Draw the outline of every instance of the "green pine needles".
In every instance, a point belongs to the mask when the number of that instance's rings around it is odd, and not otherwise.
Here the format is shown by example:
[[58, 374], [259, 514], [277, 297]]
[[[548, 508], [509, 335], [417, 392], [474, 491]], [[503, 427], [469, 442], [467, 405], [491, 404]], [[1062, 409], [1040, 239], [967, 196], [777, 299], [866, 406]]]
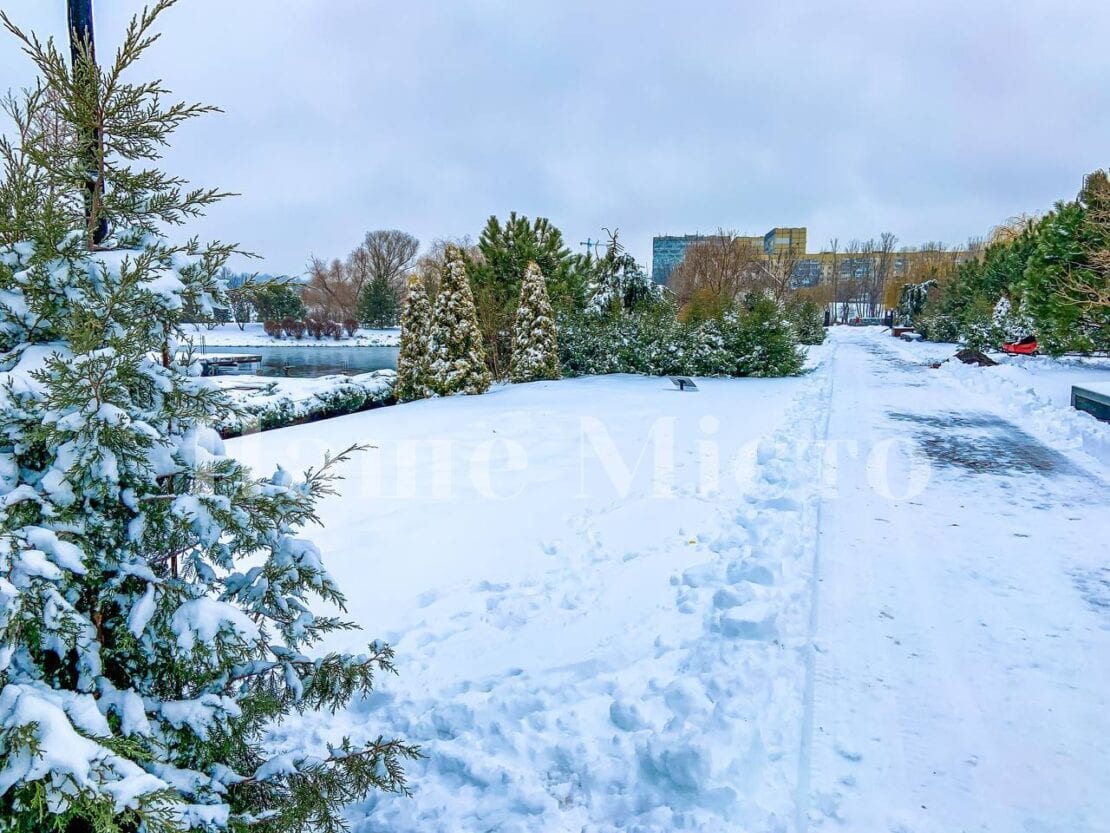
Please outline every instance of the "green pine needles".
[[[176, 350], [185, 309], [209, 309], [226, 301], [217, 276], [235, 249], [229, 244], [172, 243], [165, 234], [223, 195], [193, 188], [151, 166], [177, 125], [213, 108], [165, 102], [161, 83], [130, 83], [124, 74], [156, 39], [151, 26], [172, 0], [161, 0], [134, 20], [113, 63], [102, 70], [87, 64], [75, 73], [52, 42], [41, 42], [2, 19], [40, 69], [41, 81], [21, 101], [8, 100], [16, 128], [0, 146], [0, 571], [0, 830], [126, 833], [333, 831], [344, 829], [342, 806], [375, 790], [406, 792], [402, 763], [419, 755], [417, 748], [382, 736], [360, 745], [339, 737], [330, 748], [282, 750], [265, 745], [266, 727], [297, 711], [341, 708], [394, 670], [392, 650], [374, 642], [365, 655], [308, 654], [322, 638], [353, 624], [311, 609], [317, 599], [343, 609], [344, 596], [324, 568], [319, 550], [298, 535], [334, 485], [349, 448], [297, 480], [282, 470], [261, 481], [226, 454], [212, 423], [232, 409], [224, 395], [200, 379], [197, 366]], [[102, 139], [90, 171], [87, 137], [98, 133]]]
[[523, 382], [560, 379], [561, 375], [558, 343], [554, 313], [548, 297], [545, 279], [538, 265], [533, 262], [527, 265], [522, 283], [519, 304], [514, 324], [510, 376], [512, 382]]

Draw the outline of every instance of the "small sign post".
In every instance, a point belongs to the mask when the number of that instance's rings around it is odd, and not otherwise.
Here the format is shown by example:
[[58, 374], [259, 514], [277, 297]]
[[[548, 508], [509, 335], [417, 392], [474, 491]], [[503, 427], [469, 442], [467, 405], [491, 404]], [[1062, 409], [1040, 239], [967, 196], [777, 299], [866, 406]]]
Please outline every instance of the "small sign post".
[[681, 391], [697, 391], [698, 389], [696, 384], [691, 378], [683, 376], [674, 376], [672, 377], [668, 377], [673, 384]]

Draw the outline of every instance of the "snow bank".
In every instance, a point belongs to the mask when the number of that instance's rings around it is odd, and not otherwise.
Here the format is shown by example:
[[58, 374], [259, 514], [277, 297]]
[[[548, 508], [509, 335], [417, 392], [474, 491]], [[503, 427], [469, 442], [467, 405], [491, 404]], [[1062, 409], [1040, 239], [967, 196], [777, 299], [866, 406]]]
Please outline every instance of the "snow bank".
[[[1043, 358], [1038, 364], [1007, 364], [991, 368], [980, 368], [955, 362], [946, 363], [941, 370], [965, 386], [995, 400], [1004, 412], [1031, 433], [1055, 446], [1085, 452], [1105, 466], [1110, 466], [1110, 425], [1070, 406], [1070, 391], [1073, 384], [1089, 384], [1088, 375], [1068, 364], [1055, 364]], [[1110, 369], [1096, 373], [1103, 386], [1110, 384]]]

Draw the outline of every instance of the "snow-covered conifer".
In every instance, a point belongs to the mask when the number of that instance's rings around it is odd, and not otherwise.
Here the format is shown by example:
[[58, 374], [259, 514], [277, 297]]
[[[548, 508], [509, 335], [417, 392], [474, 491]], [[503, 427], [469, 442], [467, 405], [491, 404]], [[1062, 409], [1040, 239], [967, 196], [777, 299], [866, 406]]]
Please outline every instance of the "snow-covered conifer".
[[429, 394], [429, 340], [431, 324], [431, 307], [423, 281], [418, 275], [414, 274], [407, 279], [407, 290], [402, 309], [400, 348], [398, 356], [397, 379], [394, 393], [399, 402], [422, 398]]
[[478, 325], [473, 296], [467, 276], [462, 253], [456, 246], [450, 246], [446, 253], [446, 261], [435, 301], [429, 342], [431, 391], [440, 395], [449, 395], [457, 393], [480, 394], [489, 389], [491, 376], [486, 364], [482, 335]]
[[994, 341], [1000, 342], [1016, 342], [1033, 334], [1034, 326], [1022, 302], [1015, 311], [1010, 299], [1004, 295], [997, 301], [992, 314], [992, 326], [994, 333]]
[[556, 329], [553, 312], [548, 296], [545, 280], [537, 264], [533, 262], [528, 264], [522, 283], [520, 298], [514, 326], [510, 370], [510, 379], [515, 382], [524, 382], [560, 378], [561, 373]]
[[[384, 738], [363, 747], [338, 738], [328, 750], [274, 749], [262, 743], [266, 726], [292, 712], [341, 707], [392, 666], [389, 646], [373, 644], [366, 655], [307, 655], [314, 642], [349, 623], [311, 610], [313, 597], [342, 607], [343, 596], [322, 565], [320, 551], [297, 534], [335, 482], [334, 467], [350, 449], [296, 480], [282, 470], [261, 481], [228, 455], [211, 424], [231, 407], [225, 395], [199, 377], [199, 367], [177, 353], [185, 309], [209, 310], [222, 299], [217, 275], [234, 249], [226, 244], [173, 243], [165, 233], [222, 196], [157, 171], [151, 163], [177, 124], [210, 109], [199, 105], [166, 105], [161, 85], [128, 82], [126, 73], [154, 39], [150, 28], [169, 2], [161, 0], [133, 21], [112, 64], [97, 70], [86, 48], [74, 72], [60, 50], [9, 27], [38, 66], [42, 81], [14, 111], [16, 139], [0, 141], [0, 195], [14, 211], [0, 210], [0, 677], [0, 828], [27, 833], [34, 830], [165, 833], [193, 830], [309, 831], [339, 829], [342, 803], [374, 789], [405, 790], [400, 761], [417, 753], [411, 746]], [[90, 151], [98, 176], [88, 181]], [[99, 128], [104, 144], [88, 142]]]

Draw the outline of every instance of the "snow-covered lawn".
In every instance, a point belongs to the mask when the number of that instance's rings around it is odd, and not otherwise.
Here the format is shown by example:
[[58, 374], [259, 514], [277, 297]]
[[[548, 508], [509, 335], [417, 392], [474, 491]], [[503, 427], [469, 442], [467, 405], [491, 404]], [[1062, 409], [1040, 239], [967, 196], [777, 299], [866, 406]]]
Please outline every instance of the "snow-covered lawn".
[[401, 678], [381, 681], [382, 698], [339, 716], [322, 715], [289, 728], [282, 741], [311, 746], [331, 737], [396, 731], [423, 744], [429, 760], [413, 768], [417, 800], [385, 799], [374, 811], [375, 824], [395, 830], [451, 830], [618, 829], [639, 820], [650, 829], [673, 829], [679, 817], [706, 829], [734, 813], [790, 814], [792, 797], [779, 786], [793, 777], [799, 743], [813, 513], [800, 485], [816, 461], [795, 441], [820, 430], [827, 379], [705, 380], [699, 393], [678, 393], [665, 379], [612, 377], [506, 387], [484, 396], [425, 401], [234, 441], [233, 453], [260, 465], [282, 459], [297, 470], [318, 460], [324, 450], [357, 441], [377, 444], [349, 468], [343, 495], [323, 505], [325, 529], [316, 535], [367, 634], [346, 635], [335, 647], [356, 648], [372, 635], [396, 642]]
[[[1110, 427], [1050, 403], [1060, 424], [1082, 425], [1090, 447], [1032, 417], [1020, 385], [989, 378], [992, 369], [926, 367], [951, 348], [898, 343], [874, 329], [835, 328], [830, 343], [813, 350], [808, 376], [777, 380], [699, 380], [699, 393], [678, 393], [665, 380], [621, 376], [504, 387], [483, 396], [424, 401], [234, 440], [231, 452], [261, 469], [305, 467], [353, 441], [374, 445], [346, 466], [342, 494], [322, 504], [323, 530], [312, 530], [364, 631], [336, 636], [328, 647], [354, 649], [379, 636], [397, 647], [400, 677], [380, 680], [377, 695], [341, 714], [310, 715], [275, 730], [274, 745], [313, 750], [346, 734], [357, 740], [395, 733], [422, 744], [428, 758], [410, 768], [414, 798], [376, 797], [350, 810], [355, 831], [805, 831], [1097, 831], [1110, 816], [1110, 667], [1108, 466], [1094, 455]], [[1064, 363], [1050, 373], [1089, 372]]]
[[325, 338], [318, 340], [308, 336], [299, 340], [291, 338], [276, 339], [265, 334], [262, 323], [247, 323], [241, 330], [238, 324], [226, 323], [209, 328], [203, 325], [187, 325], [187, 335], [199, 349], [203, 345], [213, 347], [291, 346], [306, 347], [397, 346], [400, 340], [400, 328], [371, 329], [361, 328], [351, 337], [344, 335], [339, 339]]

